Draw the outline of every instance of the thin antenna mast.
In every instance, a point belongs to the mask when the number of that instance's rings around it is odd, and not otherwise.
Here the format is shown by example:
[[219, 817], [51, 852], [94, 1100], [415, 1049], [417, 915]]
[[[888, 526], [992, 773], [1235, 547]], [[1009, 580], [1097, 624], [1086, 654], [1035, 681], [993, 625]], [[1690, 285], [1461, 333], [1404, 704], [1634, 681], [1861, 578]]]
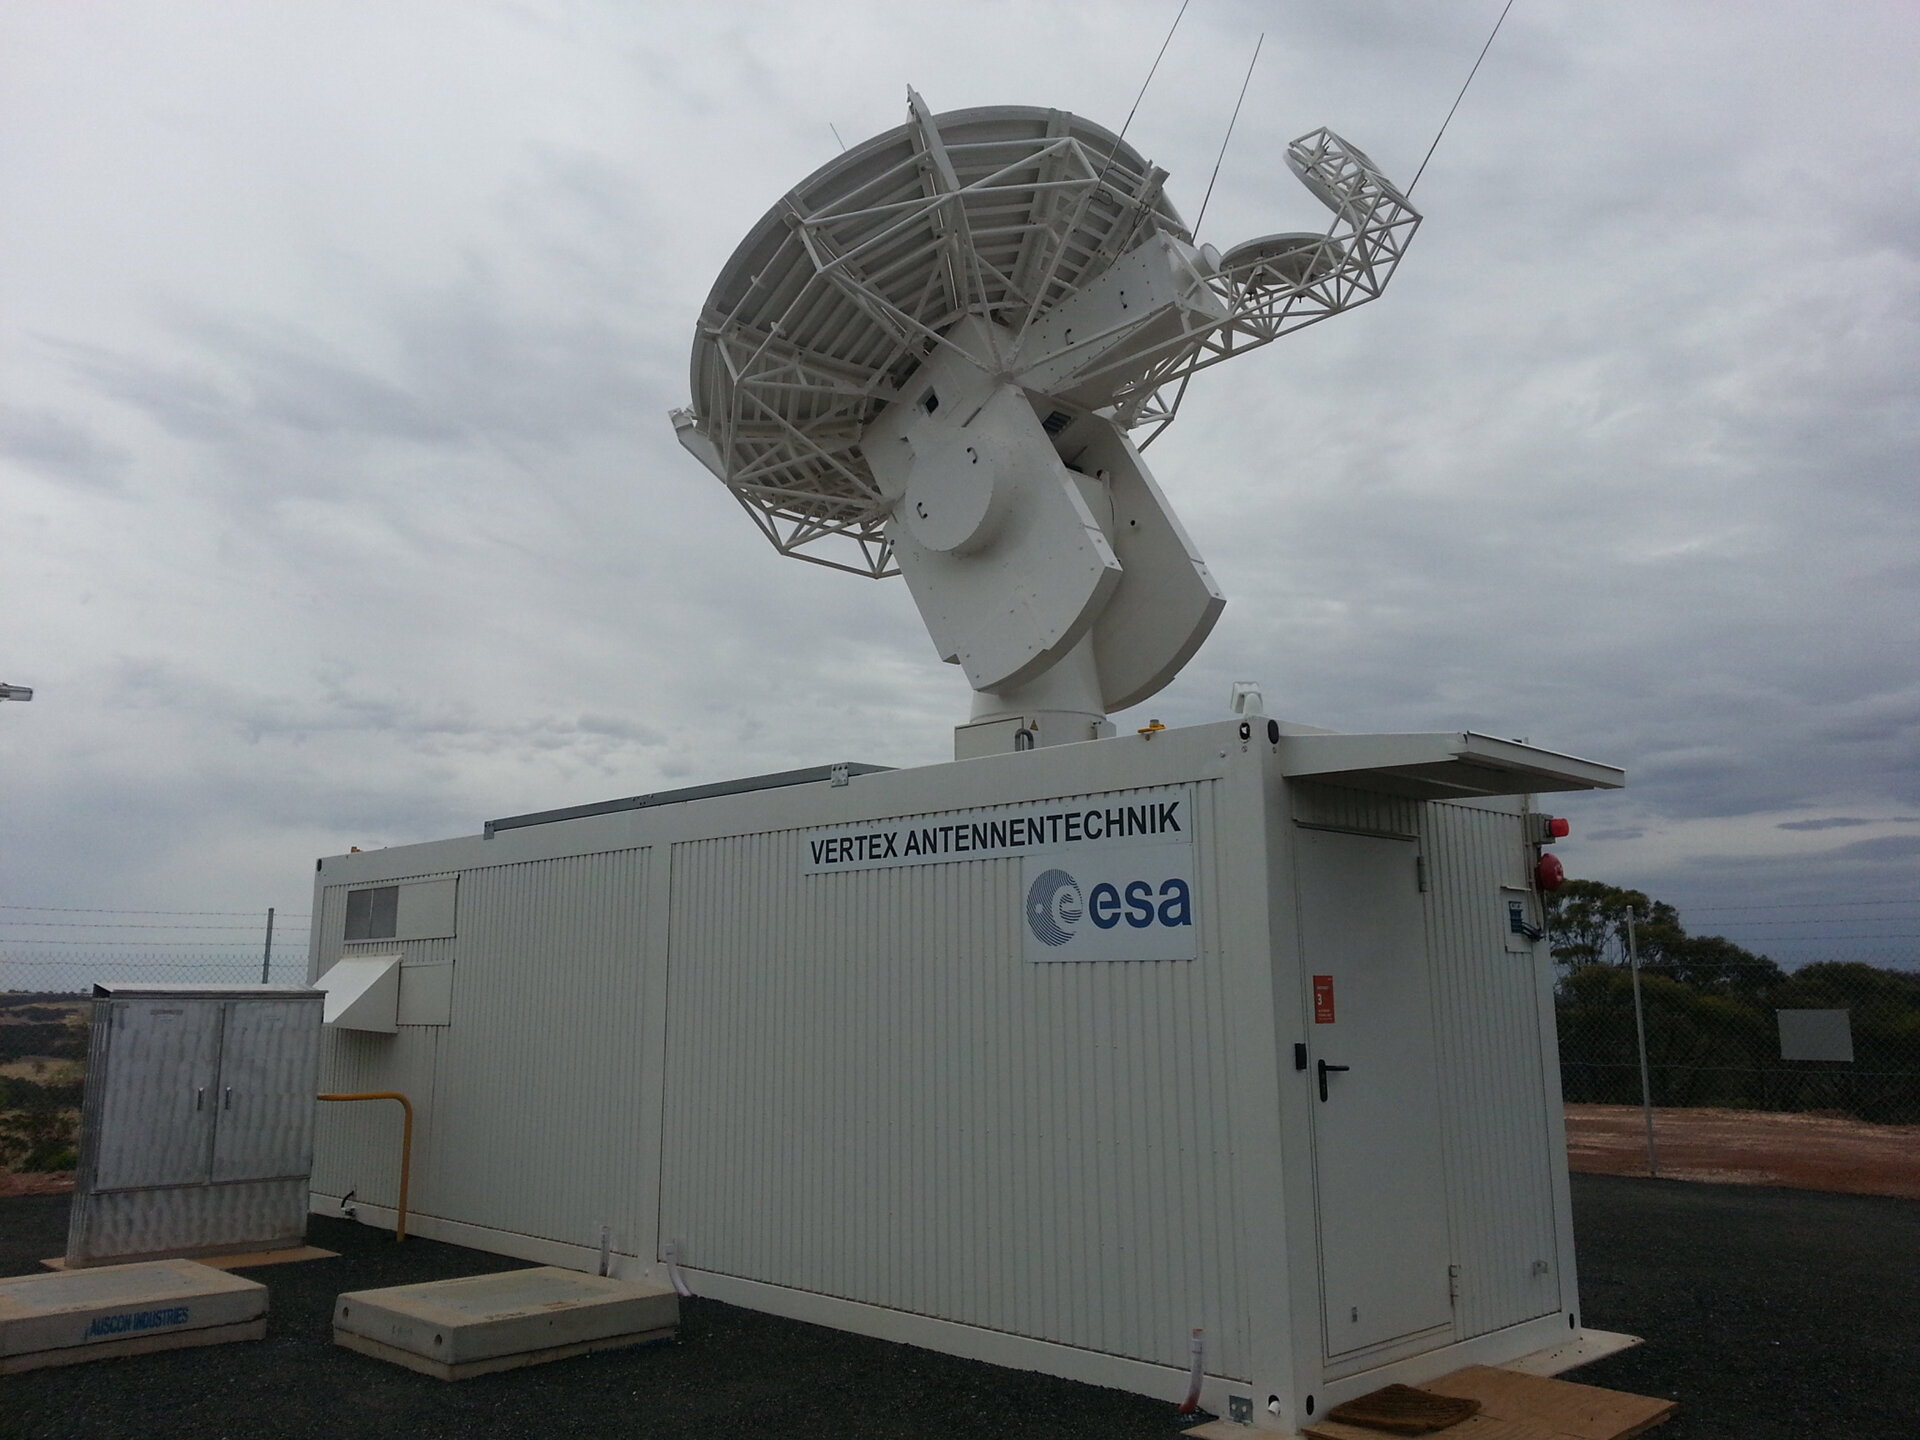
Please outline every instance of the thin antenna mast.
[[1119, 138], [1123, 139], [1140, 104], [1184, 14], [1190, 0], [1182, 0], [1182, 4], [1142, 85], [1119, 133]]
[[1116, 143], [1087, 198], [1099, 190], [1116, 158], [1119, 144], [1124, 138], [1165, 53], [1191, 0], [1183, 0], [1150, 69], [1116, 138]]
[[[1077, 228], [1097, 195], [1101, 190], [1123, 144], [1125, 135], [1191, 0], [1182, 0], [1181, 5], [1108, 155], [1092, 185], [1080, 195], [1075, 205], [1070, 229]], [[1066, 252], [1057, 248], [1039, 283], [1032, 287], [1032, 299], [1028, 312], [1018, 328], [1018, 334], [1022, 339], [1041, 309], [1049, 287]]]
[[1410, 196], [1433, 155], [1453, 116], [1479, 68], [1513, 4], [1513, 0], [1507, 0], [1503, 10], [1446, 116], [1433, 142], [1405, 193]]
[[1193, 227], [1193, 235], [1197, 238], [1212, 192], [1223, 162], [1227, 147], [1236, 124], [1264, 38], [1264, 31], [1258, 38], [1220, 149], [1200, 210]]

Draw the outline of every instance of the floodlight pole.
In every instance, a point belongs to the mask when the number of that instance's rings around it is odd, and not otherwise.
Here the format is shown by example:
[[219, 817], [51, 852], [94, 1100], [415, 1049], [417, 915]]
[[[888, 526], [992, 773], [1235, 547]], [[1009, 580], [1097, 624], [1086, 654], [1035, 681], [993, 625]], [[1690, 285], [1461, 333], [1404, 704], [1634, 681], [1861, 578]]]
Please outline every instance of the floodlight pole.
[[1636, 911], [1630, 908], [1627, 913], [1627, 935], [1632, 981], [1639, 1065], [1645, 1125], [1648, 1170], [1650, 1178], [1657, 1178], [1657, 1159], [1651, 1105], [1649, 1071], [1635, 927]]

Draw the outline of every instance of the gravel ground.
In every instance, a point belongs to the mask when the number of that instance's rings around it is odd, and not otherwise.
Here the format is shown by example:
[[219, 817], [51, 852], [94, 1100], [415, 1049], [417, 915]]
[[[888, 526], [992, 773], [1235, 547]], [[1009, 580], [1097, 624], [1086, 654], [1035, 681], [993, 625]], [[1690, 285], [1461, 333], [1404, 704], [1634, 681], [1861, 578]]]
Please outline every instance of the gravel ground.
[[[0, 1380], [0, 1436], [10, 1440], [137, 1435], [146, 1440], [325, 1440], [378, 1434], [421, 1440], [512, 1440], [516, 1437], [612, 1436], [803, 1440], [933, 1440], [944, 1437], [1172, 1440], [1185, 1425], [1169, 1403], [988, 1366], [757, 1314], [705, 1300], [687, 1302], [678, 1342], [447, 1384], [331, 1346], [330, 1306], [339, 1291], [510, 1268], [514, 1261], [416, 1238], [397, 1248], [386, 1233], [316, 1216], [309, 1237], [340, 1258], [249, 1271], [273, 1291], [266, 1341], [46, 1370]], [[1850, 1440], [1916, 1440], [1920, 1415], [1920, 1203], [1872, 1197], [1576, 1175], [1573, 1189], [1587, 1325], [1645, 1335], [1649, 1344], [1568, 1377], [1681, 1401], [1660, 1440], [1769, 1440], [1843, 1434]], [[0, 1274], [29, 1274], [64, 1246], [66, 1196], [0, 1200]]]
[[1642, 1335], [1648, 1344], [1584, 1368], [1568, 1379], [1680, 1401], [1676, 1416], [1656, 1434], [1663, 1440], [1809, 1440], [1830, 1436], [1859, 1440], [1916, 1440], [1920, 1435], [1920, 1202], [1883, 1197], [1575, 1174], [1572, 1181], [1584, 1325]]

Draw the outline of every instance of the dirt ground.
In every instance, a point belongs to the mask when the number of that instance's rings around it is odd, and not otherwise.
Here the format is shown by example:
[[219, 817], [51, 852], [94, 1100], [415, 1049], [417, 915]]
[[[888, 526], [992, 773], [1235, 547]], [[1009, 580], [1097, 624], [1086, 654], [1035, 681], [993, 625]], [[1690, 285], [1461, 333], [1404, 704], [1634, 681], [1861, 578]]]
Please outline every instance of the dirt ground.
[[72, 1171], [56, 1172], [18, 1173], [0, 1170], [0, 1199], [27, 1196], [65, 1194], [73, 1189], [75, 1175]]
[[[1920, 1126], [1888, 1126], [1817, 1113], [1768, 1113], [1712, 1108], [1655, 1108], [1653, 1122], [1657, 1174], [1663, 1179], [1768, 1186], [1920, 1200]], [[1569, 1165], [1574, 1172], [1627, 1176], [1648, 1174], [1644, 1112], [1635, 1106], [1571, 1105], [1566, 1107]]]
[[[1831, 1115], [1770, 1113], [1708, 1108], [1654, 1110], [1656, 1160], [1660, 1178], [1723, 1184], [1750, 1184], [1920, 1200], [1920, 1126], [1883, 1126]], [[1647, 1164], [1643, 1111], [1632, 1106], [1568, 1105], [1566, 1115], [1570, 1170], [1581, 1173], [1643, 1177]], [[0, 1172], [0, 1197], [63, 1194], [72, 1189], [73, 1173], [19, 1174]]]

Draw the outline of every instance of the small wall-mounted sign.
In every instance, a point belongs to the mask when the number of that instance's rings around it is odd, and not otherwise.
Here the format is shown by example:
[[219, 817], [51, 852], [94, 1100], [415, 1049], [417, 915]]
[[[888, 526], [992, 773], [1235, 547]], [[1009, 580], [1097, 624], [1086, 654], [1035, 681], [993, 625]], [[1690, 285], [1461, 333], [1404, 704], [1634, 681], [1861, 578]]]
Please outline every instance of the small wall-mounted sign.
[[1529, 892], [1517, 887], [1503, 886], [1500, 893], [1504, 903], [1503, 938], [1506, 952], [1516, 954], [1533, 954], [1535, 942], [1542, 938], [1543, 931], [1531, 922], [1531, 900]]
[[1781, 1059], [1791, 1061], [1815, 1061], [1854, 1063], [1849, 1009], [1781, 1009], [1776, 1011], [1779, 1031]]
[[1333, 976], [1329, 975], [1314, 975], [1312, 979], [1313, 988], [1314, 1024], [1335, 1024], [1335, 1005]]

